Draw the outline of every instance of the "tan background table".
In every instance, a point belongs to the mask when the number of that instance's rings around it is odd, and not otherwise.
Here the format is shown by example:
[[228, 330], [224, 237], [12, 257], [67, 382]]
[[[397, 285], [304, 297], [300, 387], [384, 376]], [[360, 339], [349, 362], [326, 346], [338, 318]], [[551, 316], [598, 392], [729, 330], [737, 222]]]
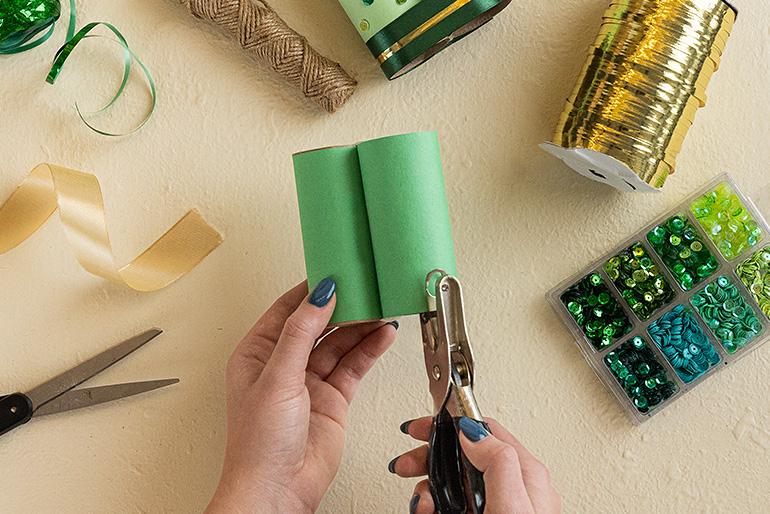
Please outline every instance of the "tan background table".
[[[326, 115], [246, 57], [216, 29], [192, 18], [172, 0], [79, 1], [81, 21], [114, 21], [154, 73], [159, 85], [159, 107], [150, 123], [134, 136], [113, 140], [92, 134], [77, 119], [70, 104], [94, 90], [104, 99], [119, 74], [119, 49], [91, 42], [75, 53], [55, 88], [43, 83], [52, 55], [64, 36], [63, 23], [47, 45], [19, 56], [0, 58], [0, 198], [6, 198], [34, 164], [48, 161], [96, 173], [104, 187], [110, 230], [119, 256], [125, 261], [140, 251], [190, 207], [196, 206], [227, 236], [224, 245], [181, 282], [156, 294], [139, 294], [103, 282], [83, 272], [72, 256], [57, 217], [18, 249], [0, 257], [0, 391], [31, 387], [123, 338], [157, 324], [166, 334], [97, 379], [100, 383], [179, 376], [182, 384], [154, 394], [35, 421], [0, 440], [0, 513], [191, 513], [202, 509], [216, 486], [224, 444], [223, 366], [234, 345], [278, 294], [304, 278], [304, 267], [290, 155], [295, 151], [408, 131], [439, 130], [459, 262], [478, 365], [478, 396], [484, 412], [501, 420], [549, 465], [568, 512], [766, 512], [770, 456], [770, 347], [763, 347], [642, 427], [635, 429], [583, 360], [570, 335], [545, 301], [543, 293], [726, 169], [754, 196], [770, 181], [770, 95], [770, 6], [763, 2], [736, 1], [742, 11], [723, 62], [681, 155], [678, 171], [660, 196], [623, 195], [574, 174], [535, 146], [548, 138], [596, 33], [606, 0], [517, 1], [485, 28], [393, 84], [386, 81], [335, 0], [273, 2], [289, 23], [358, 78], [361, 88], [337, 115]], [[401, 421], [430, 412], [417, 318], [404, 319], [396, 347], [379, 363], [354, 404], [343, 466], [320, 511], [327, 513], [406, 512], [413, 484], [387, 473], [386, 462], [411, 445], [397, 430]], [[140, 80], [129, 91], [128, 104], [112, 122], [127, 125], [147, 101]]]

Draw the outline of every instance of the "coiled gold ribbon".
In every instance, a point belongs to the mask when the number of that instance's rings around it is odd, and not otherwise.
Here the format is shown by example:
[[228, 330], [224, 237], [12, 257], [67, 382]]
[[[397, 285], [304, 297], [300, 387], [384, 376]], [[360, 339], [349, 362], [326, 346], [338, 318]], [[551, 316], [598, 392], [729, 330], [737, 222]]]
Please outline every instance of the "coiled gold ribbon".
[[674, 172], [677, 157], [698, 109], [705, 105], [707, 85], [719, 65], [727, 41], [738, 13], [724, 0], [613, 0], [604, 16], [602, 27], [576, 86], [559, 121], [552, 144], [543, 145], [545, 149], [563, 159], [572, 167], [593, 179], [607, 182], [624, 190], [655, 190], [663, 186], [668, 176]]
[[97, 178], [90, 174], [50, 164], [41, 164], [33, 169], [18, 188], [0, 207], [0, 254], [6, 253], [23, 242], [39, 229], [58, 208], [73, 254], [85, 270], [102, 278], [145, 292], [158, 290], [171, 284], [189, 272], [222, 242], [222, 236], [207, 223], [197, 211], [193, 210], [188, 213], [145, 251], [128, 264], [122, 267], [116, 265], [106, 226], [103, 197]]

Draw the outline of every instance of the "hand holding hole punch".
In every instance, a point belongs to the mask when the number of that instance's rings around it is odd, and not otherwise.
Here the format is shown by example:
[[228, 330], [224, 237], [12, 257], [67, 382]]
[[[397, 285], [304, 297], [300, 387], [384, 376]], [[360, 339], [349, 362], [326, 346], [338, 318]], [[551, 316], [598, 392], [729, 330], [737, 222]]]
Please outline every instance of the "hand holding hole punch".
[[[485, 514], [555, 514], [561, 511], [560, 498], [552, 483], [547, 468], [511, 434], [494, 419], [484, 418], [489, 430], [481, 424], [469, 418], [461, 418], [458, 425], [462, 433], [460, 440], [463, 452], [472, 465], [483, 473], [486, 492]], [[392, 461], [389, 466], [390, 471], [405, 478], [428, 476], [428, 445], [426, 444], [403, 454]], [[428, 480], [418, 482], [410, 503], [410, 514], [432, 514], [436, 511]], [[424, 417], [402, 424], [401, 431], [419, 441], [427, 442], [431, 435], [433, 417]]]
[[225, 461], [220, 483], [206, 513], [302, 513], [315, 511], [337, 472], [342, 457], [348, 410], [360, 381], [395, 340], [398, 323], [369, 323], [326, 331], [336, 304], [336, 283], [330, 279], [323, 279], [309, 296], [306, 282], [300, 284], [276, 301], [244, 338], [229, 360], [226, 371], [228, 427]]

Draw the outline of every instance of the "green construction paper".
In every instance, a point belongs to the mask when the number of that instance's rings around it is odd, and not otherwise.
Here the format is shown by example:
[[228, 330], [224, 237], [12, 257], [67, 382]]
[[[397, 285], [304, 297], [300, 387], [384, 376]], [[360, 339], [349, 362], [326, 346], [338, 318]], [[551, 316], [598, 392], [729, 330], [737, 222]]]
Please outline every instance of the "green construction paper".
[[334, 278], [338, 286], [337, 306], [332, 322], [336, 324], [416, 314], [427, 310], [424, 282], [428, 273], [438, 267], [456, 275], [456, 265], [437, 136], [433, 131], [382, 138], [362, 143], [357, 146], [322, 149], [296, 154], [294, 162], [308, 280], [311, 288], [328, 275]]
[[384, 317], [393, 317], [413, 314], [426, 311], [425, 280], [428, 273], [439, 267], [451, 274], [456, 274], [454, 247], [443, 176], [438, 139], [436, 132], [419, 132], [372, 140], [357, 145], [367, 207], [381, 303]]
[[325, 277], [332, 277], [337, 285], [338, 299], [332, 323], [340, 323], [358, 320], [369, 320], [382, 318], [367, 215], [357, 151], [355, 146], [329, 148], [296, 154], [293, 157], [308, 280], [311, 289]]

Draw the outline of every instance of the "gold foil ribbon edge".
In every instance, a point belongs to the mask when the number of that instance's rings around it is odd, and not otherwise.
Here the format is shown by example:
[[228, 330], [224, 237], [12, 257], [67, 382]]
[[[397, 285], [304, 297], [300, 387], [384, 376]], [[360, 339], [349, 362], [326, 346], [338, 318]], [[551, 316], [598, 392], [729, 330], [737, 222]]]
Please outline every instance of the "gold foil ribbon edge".
[[193, 269], [223, 241], [222, 237], [196, 210], [191, 210], [164, 234], [131, 262], [119, 268], [116, 264], [106, 225], [103, 197], [97, 178], [93, 175], [51, 164], [41, 164], [32, 169], [16, 190], [0, 207], [0, 255], [10, 251], [29, 238], [58, 210], [71, 248], [80, 265], [91, 274], [142, 292], [156, 291], [170, 285]]
[[452, 14], [470, 2], [472, 0], [457, 0], [449, 5], [402, 38], [380, 54], [378, 58], [379, 63], [382, 64], [407, 45]]

